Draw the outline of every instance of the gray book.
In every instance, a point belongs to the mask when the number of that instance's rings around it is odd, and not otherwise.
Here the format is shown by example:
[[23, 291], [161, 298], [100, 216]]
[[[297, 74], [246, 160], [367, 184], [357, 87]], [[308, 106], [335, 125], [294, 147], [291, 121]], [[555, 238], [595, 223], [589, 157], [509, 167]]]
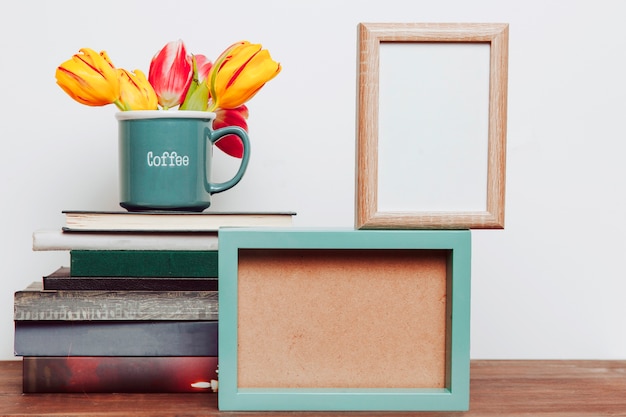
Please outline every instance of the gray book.
[[142, 320], [193, 320], [197, 321], [218, 320], [218, 291], [101, 291], [79, 290], [74, 291], [62, 290], [43, 290], [43, 282], [34, 282], [25, 289], [14, 293], [14, 321], [119, 321]]
[[147, 321], [117, 322], [89, 321], [16, 321], [15, 326], [15, 334], [14, 351], [17, 356], [184, 356], [217, 356], [218, 321]]

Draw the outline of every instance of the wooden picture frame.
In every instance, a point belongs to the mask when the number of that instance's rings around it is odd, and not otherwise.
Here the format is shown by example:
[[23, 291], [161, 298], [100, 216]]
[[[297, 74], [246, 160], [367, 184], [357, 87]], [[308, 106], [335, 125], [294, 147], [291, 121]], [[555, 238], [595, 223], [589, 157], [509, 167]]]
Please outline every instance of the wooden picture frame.
[[504, 228], [504, 214], [508, 63], [508, 24], [459, 23], [455, 24], [423, 23], [361, 23], [358, 27], [358, 75], [355, 228], [360, 229], [441, 229]]
[[258, 411], [407, 410], [460, 411], [469, 408], [469, 343], [471, 238], [469, 230], [376, 231], [224, 228], [219, 231], [219, 380], [218, 403], [220, 410]]

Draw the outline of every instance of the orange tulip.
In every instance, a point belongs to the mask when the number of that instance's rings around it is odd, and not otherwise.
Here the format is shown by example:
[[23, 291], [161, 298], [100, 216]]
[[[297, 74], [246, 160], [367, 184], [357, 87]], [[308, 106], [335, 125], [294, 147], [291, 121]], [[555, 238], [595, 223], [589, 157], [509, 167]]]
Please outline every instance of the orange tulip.
[[91, 106], [101, 106], [117, 102], [120, 94], [120, 85], [117, 72], [104, 51], [99, 54], [90, 48], [83, 48], [70, 59], [59, 66], [56, 71], [57, 84], [71, 97], [79, 103]]
[[262, 49], [261, 44], [252, 44], [247, 41], [242, 41], [233, 45], [224, 51], [216, 61], [209, 73], [207, 80], [212, 101], [209, 107], [210, 112], [218, 108], [227, 109], [235, 109], [248, 101], [270, 80], [274, 78], [281, 70], [281, 65], [271, 59], [269, 51]]
[[134, 73], [123, 69], [118, 69], [120, 84], [120, 101], [124, 107], [124, 110], [156, 110], [158, 107], [158, 98], [153, 88], [148, 81], [144, 73], [139, 70], [135, 70]]

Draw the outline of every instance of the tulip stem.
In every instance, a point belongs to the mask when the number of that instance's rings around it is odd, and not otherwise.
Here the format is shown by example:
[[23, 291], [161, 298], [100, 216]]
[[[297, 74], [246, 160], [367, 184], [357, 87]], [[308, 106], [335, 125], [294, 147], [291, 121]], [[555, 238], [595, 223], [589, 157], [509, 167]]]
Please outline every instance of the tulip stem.
[[115, 100], [114, 103], [121, 111], [125, 111], [128, 110], [120, 100]]

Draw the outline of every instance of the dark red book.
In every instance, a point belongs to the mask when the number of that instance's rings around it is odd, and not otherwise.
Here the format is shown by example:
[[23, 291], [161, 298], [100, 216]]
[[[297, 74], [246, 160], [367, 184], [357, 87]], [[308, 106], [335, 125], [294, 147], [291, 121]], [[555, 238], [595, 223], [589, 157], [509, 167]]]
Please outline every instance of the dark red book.
[[158, 393], [213, 392], [217, 391], [217, 357], [23, 357], [23, 393]]

